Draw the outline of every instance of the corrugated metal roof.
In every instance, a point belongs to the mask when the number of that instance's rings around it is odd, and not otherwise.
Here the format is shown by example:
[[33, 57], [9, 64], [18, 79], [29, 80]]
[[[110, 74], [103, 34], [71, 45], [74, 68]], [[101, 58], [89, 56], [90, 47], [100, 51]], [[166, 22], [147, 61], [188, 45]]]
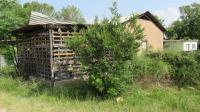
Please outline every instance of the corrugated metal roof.
[[71, 22], [66, 22], [58, 21], [48, 16], [41, 13], [36, 12], [32, 11], [30, 17], [28, 26], [29, 25], [37, 25], [52, 24], [76, 24], [76, 22], [73, 22], [69, 21]]
[[68, 21], [70, 22], [64, 22], [56, 20], [46, 15], [36, 12], [32, 11], [30, 16], [28, 25], [25, 26], [14, 30], [12, 32], [13, 34], [22, 33], [27, 33], [32, 31], [37, 30], [43, 29], [49, 27], [49, 25], [58, 26], [64, 26], [62, 27], [69, 26], [76, 26], [74, 25], [78, 26], [87, 28], [86, 27], [86, 25], [90, 25], [88, 24], [77, 24], [79, 23]]

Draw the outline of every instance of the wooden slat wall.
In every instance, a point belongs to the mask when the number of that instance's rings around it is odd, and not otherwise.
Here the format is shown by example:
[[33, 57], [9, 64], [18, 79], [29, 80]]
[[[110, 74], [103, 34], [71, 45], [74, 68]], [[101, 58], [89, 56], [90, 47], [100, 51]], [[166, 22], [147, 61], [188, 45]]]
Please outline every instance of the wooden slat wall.
[[55, 77], [56, 80], [67, 79], [75, 79], [79, 77], [81, 72], [81, 65], [80, 63], [76, 61], [75, 57], [75, 53], [71, 50], [65, 47], [65, 43], [64, 42], [66, 38], [72, 38], [70, 37], [74, 34], [67, 29], [63, 29], [66, 31], [62, 31], [62, 30], [58, 28], [53, 30], [53, 58], [54, 60], [53, 69]]
[[42, 31], [32, 32], [30, 33], [25, 35], [27, 39], [22, 39], [17, 41], [19, 41], [18, 46], [18, 55], [19, 67], [22, 73], [24, 73], [29, 76], [31, 75], [35, 75], [46, 79], [51, 79], [51, 75], [50, 58], [49, 37], [49, 33], [48, 31], [40, 30]]
[[[75, 53], [71, 50], [65, 47], [65, 43], [64, 42], [66, 38], [71, 38], [74, 33], [72, 33], [73, 31], [71, 27], [65, 27], [61, 29], [58, 27], [54, 27], [52, 28], [36, 31], [31, 32], [27, 34], [24, 34], [24, 37], [19, 37], [18, 40], [18, 59], [20, 71], [28, 76], [33, 75], [40, 77], [48, 81], [52, 80], [54, 81], [70, 79], [76, 79], [80, 77], [81, 71], [81, 65], [76, 59]], [[75, 33], [78, 34], [80, 33]]]

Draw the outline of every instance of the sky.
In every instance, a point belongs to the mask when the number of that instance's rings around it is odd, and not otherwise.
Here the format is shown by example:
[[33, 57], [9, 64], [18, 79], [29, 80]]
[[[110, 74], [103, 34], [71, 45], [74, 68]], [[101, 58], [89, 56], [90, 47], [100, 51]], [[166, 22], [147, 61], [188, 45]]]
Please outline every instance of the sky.
[[[165, 27], [166, 26], [168, 26], [180, 17], [179, 9], [178, 9], [180, 6], [187, 5], [194, 3], [194, 2], [199, 3], [200, 3], [200, 0], [118, 0], [118, 7], [119, 13], [123, 16], [127, 16], [133, 13], [141, 13], [147, 11], [149, 11], [154, 14], [158, 16], [162, 19], [164, 20]], [[96, 15], [100, 17], [99, 18], [109, 17], [111, 16], [109, 8], [112, 6], [112, 0], [17, 0], [22, 4], [27, 2], [36, 1], [43, 3], [47, 3], [53, 6], [57, 11], [61, 9], [62, 7], [70, 5], [74, 5], [78, 7], [81, 11], [83, 14], [87, 22], [89, 23], [93, 22], [94, 18]]]

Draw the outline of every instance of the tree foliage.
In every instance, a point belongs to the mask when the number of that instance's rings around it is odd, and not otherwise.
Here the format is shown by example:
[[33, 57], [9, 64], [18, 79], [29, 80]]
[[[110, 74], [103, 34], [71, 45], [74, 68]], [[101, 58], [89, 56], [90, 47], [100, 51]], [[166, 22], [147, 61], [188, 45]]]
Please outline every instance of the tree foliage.
[[72, 21], [80, 23], [85, 23], [85, 20], [80, 10], [80, 9], [75, 6], [72, 5], [72, 6], [63, 7], [61, 10], [62, 11], [55, 11], [54, 7], [46, 3], [40, 3], [36, 1], [31, 1], [33, 2], [28, 3], [30, 2], [24, 4], [24, 8], [28, 9], [30, 11], [35, 11], [49, 16], [62, 21]]
[[47, 15], [51, 17], [56, 17], [56, 12], [53, 6], [50, 5], [46, 3], [40, 3], [36, 1], [34, 1], [26, 3], [22, 6], [25, 8], [29, 10], [30, 11], [34, 11]]
[[154, 15], [154, 16], [159, 23], [164, 26], [165, 26], [164, 23], [165, 22], [164, 19], [163, 19], [156, 15]]
[[179, 8], [180, 10], [181, 15], [180, 20], [177, 21], [172, 24], [170, 28], [169, 26], [168, 32], [168, 36], [169, 38], [186, 39], [200, 39], [200, 4], [194, 3], [193, 4], [184, 6]]
[[5, 38], [7, 38], [11, 36], [11, 31], [24, 25], [27, 20], [27, 14], [26, 10], [24, 10], [20, 4], [15, 0], [1, 0], [0, 3], [0, 24], [1, 22], [0, 27], [0, 39]]
[[[136, 40], [142, 39], [143, 35], [143, 31], [140, 27], [136, 25], [136, 16], [132, 17], [129, 24], [125, 25], [120, 23], [120, 14], [118, 14], [117, 5], [114, 1], [112, 9], [111, 7], [112, 16], [111, 20], [105, 19], [101, 22], [97, 22], [93, 25], [88, 27], [88, 29], [80, 36], [75, 36], [72, 38], [66, 40], [66, 45], [75, 51], [77, 56], [82, 63], [85, 67], [87, 72], [89, 76], [89, 82], [94, 89], [101, 95], [108, 95], [115, 96], [119, 95], [122, 91], [122, 86], [124, 81], [122, 77], [124, 76], [124, 66], [127, 61], [132, 59], [136, 55], [139, 44]], [[128, 26], [134, 29], [132, 32], [126, 30]]]
[[80, 9], [75, 6], [72, 5], [72, 6], [63, 7], [59, 13], [58, 11], [58, 17], [60, 20], [67, 21], [72, 21], [80, 23], [85, 23], [85, 20], [80, 10]]

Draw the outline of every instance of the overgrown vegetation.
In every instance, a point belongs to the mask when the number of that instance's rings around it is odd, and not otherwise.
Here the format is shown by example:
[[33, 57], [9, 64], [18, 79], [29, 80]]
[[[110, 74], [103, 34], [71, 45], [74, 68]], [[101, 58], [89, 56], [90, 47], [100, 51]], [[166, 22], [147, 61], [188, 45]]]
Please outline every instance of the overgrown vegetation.
[[[84, 112], [82, 111], [91, 112], [101, 111], [108, 112], [112, 111], [117, 112], [121, 112], [125, 111], [132, 112], [132, 111], [137, 112], [147, 112], [145, 111], [152, 112], [175, 111], [179, 112], [186, 111], [192, 111], [196, 112], [200, 111], [200, 91], [197, 89], [187, 88], [183, 88], [179, 90], [175, 87], [165, 86], [160, 86], [155, 84], [151, 87], [147, 84], [149, 88], [144, 88], [140, 85], [134, 84], [129, 85], [129, 89], [126, 90], [123, 96], [123, 101], [118, 103], [117, 104], [116, 99], [98, 99], [90, 90], [88, 86], [85, 82], [73, 84], [65, 86], [59, 86], [55, 88], [51, 88], [40, 82], [36, 81], [29, 82], [25, 82], [18, 78], [14, 79], [8, 76], [14, 72], [14, 69], [10, 68], [4, 68], [3, 71], [4, 75], [0, 74], [0, 109], [4, 108], [11, 112], [25, 112], [29, 111], [34, 112], [65, 112], [67, 111]], [[2, 74], [2, 69], [1, 67], [0, 72]]]
[[[87, 31], [83, 32], [83, 36], [76, 36], [66, 41], [67, 46], [73, 49], [76, 52], [78, 60], [82, 62], [86, 75], [89, 75], [89, 81], [80, 81], [66, 85], [58, 86], [53, 88], [48, 86], [42, 82], [37, 80], [24, 81], [22, 77], [17, 77], [13, 64], [14, 51], [13, 47], [6, 45], [0, 45], [0, 53], [5, 55], [6, 60], [9, 66], [8, 67], [0, 68], [0, 111], [2, 106], [3, 107], [7, 108], [9, 112], [25, 112], [29, 111], [36, 112], [40, 111], [57, 112], [75, 111], [80, 112], [85, 111], [89, 112], [100, 111], [113, 111], [117, 112], [128, 111], [144, 112], [148, 111], [152, 112], [159, 111], [190, 111], [199, 112], [200, 110], [200, 56], [200, 52], [174, 52], [168, 51], [152, 53], [148, 53], [140, 56], [136, 56], [139, 45], [137, 41], [143, 37], [142, 30], [139, 26], [136, 25], [136, 16], [133, 16], [129, 24], [121, 24], [119, 19], [121, 15], [117, 13], [116, 1], [111, 9], [113, 15], [110, 21], [106, 19], [100, 22], [97, 19], [94, 25], [88, 27]], [[23, 14], [22, 7], [14, 1], [4, 0], [0, 2], [0, 6], [2, 13], [1, 17], [6, 16], [6, 22], [0, 25], [0, 34], [5, 37], [10, 37], [11, 35], [10, 31], [14, 28], [21, 26], [25, 20], [21, 16], [26, 16], [26, 10]], [[54, 8], [53, 8], [47, 4], [38, 4], [36, 1], [26, 5], [26, 8], [43, 11], [49, 15], [54, 14]], [[196, 10], [199, 5], [194, 4], [191, 6], [183, 7], [182, 11], [183, 15], [187, 16], [189, 15], [187, 10], [197, 19], [195, 14], [191, 12], [193, 6]], [[102, 100], [102, 96], [116, 97], [121, 98], [119, 102], [115, 101], [117, 99], [105, 97]], [[133, 33], [126, 30], [127, 26], [134, 28]], [[19, 13], [20, 13], [19, 17], [14, 22], [12, 17]], [[189, 18], [182, 17], [189, 20], [183, 20], [180, 22], [192, 22]], [[11, 10], [10, 11], [11, 6], [17, 6]], [[184, 37], [188, 37], [192, 35], [184, 35]], [[68, 10], [66, 15], [63, 13], [64, 16], [68, 16]], [[196, 31], [192, 36], [197, 35]], [[189, 27], [192, 25], [188, 23]], [[82, 17], [81, 21], [84, 22]]]
[[49, 86], [43, 82], [42, 82], [38, 80], [32, 80], [26, 81], [21, 77], [17, 77], [13, 78], [13, 76], [16, 72], [14, 68], [11, 66], [6, 67], [0, 68], [0, 90], [4, 91], [4, 90], [12, 93], [13, 92], [18, 92], [18, 95], [26, 96], [37, 96], [44, 95], [44, 94], [48, 96], [55, 97], [60, 99], [65, 98], [77, 99], [82, 100], [86, 98], [88, 97], [86, 96], [93, 96], [92, 91], [88, 91], [90, 90], [89, 87], [86, 82], [80, 80], [79, 82], [74, 82], [73, 84], [69, 84], [66, 86], [62, 85], [54, 88]]
[[[121, 94], [124, 87], [124, 83], [125, 79], [122, 78], [124, 74], [124, 66], [128, 60], [130, 60], [136, 55], [139, 44], [136, 40], [142, 39], [143, 35], [142, 29], [136, 23], [136, 16], [133, 16], [130, 21], [130, 24], [124, 26], [120, 21], [120, 15], [117, 10], [117, 3], [114, 1], [112, 9], [111, 7], [112, 16], [111, 20], [105, 19], [101, 22], [97, 22], [93, 25], [88, 28], [81, 36], [75, 36], [71, 38], [66, 40], [66, 45], [75, 51], [77, 56], [84, 66], [86, 67], [87, 75], [89, 75], [89, 83], [100, 95], [105, 96], [117, 96]], [[134, 29], [132, 32], [126, 30], [127, 26]]]
[[194, 53], [188, 52], [175, 52], [177, 53], [171, 52], [163, 52], [159, 53], [155, 53], [149, 54], [150, 57], [158, 61], [162, 61], [167, 64], [168, 64], [171, 69], [168, 70], [170, 70], [169, 73], [170, 76], [174, 82], [174, 83], [180, 87], [187, 86], [192, 86], [199, 85], [200, 79], [200, 71], [199, 56], [199, 52]]
[[169, 65], [161, 60], [154, 59], [150, 57], [146, 56], [143, 56], [135, 58], [130, 62], [129, 63], [128, 67], [130, 67], [126, 70], [130, 70], [132, 75], [133, 75], [134, 79], [135, 78], [142, 76], [149, 76], [149, 75], [153, 76], [159, 80], [161, 78], [166, 75], [170, 74], [170, 65]]

